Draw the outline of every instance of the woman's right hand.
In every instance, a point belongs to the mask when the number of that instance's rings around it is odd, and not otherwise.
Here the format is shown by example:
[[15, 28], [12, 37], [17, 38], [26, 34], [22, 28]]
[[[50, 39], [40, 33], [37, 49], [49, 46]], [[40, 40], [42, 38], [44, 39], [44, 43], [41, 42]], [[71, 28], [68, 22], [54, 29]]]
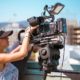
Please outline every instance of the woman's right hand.
[[25, 33], [30, 33], [31, 35], [33, 31], [39, 27], [38, 25], [33, 27], [31, 26], [27, 27], [25, 31]]

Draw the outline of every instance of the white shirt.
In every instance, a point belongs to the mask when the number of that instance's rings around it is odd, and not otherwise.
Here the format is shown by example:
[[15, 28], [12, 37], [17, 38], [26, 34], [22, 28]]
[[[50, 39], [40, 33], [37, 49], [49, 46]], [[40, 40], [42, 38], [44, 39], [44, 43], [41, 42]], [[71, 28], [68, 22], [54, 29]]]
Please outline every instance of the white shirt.
[[5, 65], [5, 69], [4, 67], [3, 71], [0, 72], [0, 80], [18, 80], [18, 71], [16, 67], [10, 63], [8, 63]]

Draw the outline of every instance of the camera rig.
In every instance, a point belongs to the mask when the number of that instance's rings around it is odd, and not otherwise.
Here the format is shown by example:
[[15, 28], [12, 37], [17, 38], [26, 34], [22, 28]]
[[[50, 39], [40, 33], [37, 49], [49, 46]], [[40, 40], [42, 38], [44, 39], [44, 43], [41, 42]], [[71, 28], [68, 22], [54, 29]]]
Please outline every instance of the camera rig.
[[[43, 53], [44, 54], [48, 53], [49, 54], [47, 57], [47, 59], [49, 55], [50, 58], [51, 60], [51, 55], [55, 53], [56, 53], [55, 50], [56, 48], [56, 51], [62, 48], [63, 48], [64, 44], [63, 38], [65, 37], [63, 37], [66, 32], [67, 32], [66, 25], [66, 19], [64, 18], [60, 18], [56, 20], [58, 21], [54, 21], [54, 16], [55, 14], [59, 14], [59, 13], [64, 7], [64, 5], [60, 3], [56, 3], [54, 6], [48, 7], [48, 5], [45, 5], [44, 7], [44, 11], [42, 15], [38, 17], [32, 17], [28, 19], [27, 20], [32, 27], [37, 26], [35, 25], [39, 25], [39, 28], [35, 31], [32, 33], [32, 37], [31, 40], [32, 38], [31, 42], [40, 46], [41, 48], [42, 46], [42, 50], [40, 52], [40, 56], [41, 58]], [[59, 8], [61, 8], [56, 10], [57, 6]], [[47, 11], [48, 15], [47, 17], [46, 13]], [[45, 54], [44, 56], [46, 56]], [[59, 58], [59, 55], [58, 56]]]
[[[32, 33], [31, 36], [32, 34], [31, 38], [31, 42], [41, 47], [41, 49], [39, 51], [39, 59], [38, 57], [40, 68], [41, 66], [41, 71], [42, 69], [45, 73], [45, 75], [44, 80], [46, 79], [47, 72], [48, 73], [50, 73], [52, 71], [56, 71], [57, 69], [57, 67], [59, 63], [60, 53], [60, 48], [61, 50], [64, 46], [65, 40], [64, 42], [65, 33], [67, 33], [66, 19], [64, 18], [60, 18], [55, 21], [54, 22], [55, 18], [54, 15], [59, 14], [60, 12], [64, 7], [64, 5], [60, 3], [56, 3], [54, 6], [48, 7], [48, 5], [46, 5], [44, 6], [44, 10], [41, 16], [37, 17], [35, 17], [35, 16], [28, 19], [27, 20], [32, 27], [37, 26], [35, 25], [39, 25], [39, 28]], [[47, 12], [48, 14], [48, 15], [46, 14]]]

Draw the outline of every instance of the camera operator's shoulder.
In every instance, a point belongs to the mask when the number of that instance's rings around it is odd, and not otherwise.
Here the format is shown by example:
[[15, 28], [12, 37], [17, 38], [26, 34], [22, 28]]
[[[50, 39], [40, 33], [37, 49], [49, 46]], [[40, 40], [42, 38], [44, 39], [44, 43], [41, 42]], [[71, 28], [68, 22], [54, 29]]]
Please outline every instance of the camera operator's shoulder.
[[5, 66], [4, 70], [3, 71], [4, 76], [6, 80], [12, 80], [13, 78], [17, 78], [15, 80], [19, 79], [18, 78], [18, 70], [15, 66], [10, 63], [7, 63]]
[[6, 73], [8, 71], [9, 72], [13, 72], [14, 71], [18, 72], [18, 70], [13, 64], [9, 63], [6, 64], [6, 71], [7, 69]]

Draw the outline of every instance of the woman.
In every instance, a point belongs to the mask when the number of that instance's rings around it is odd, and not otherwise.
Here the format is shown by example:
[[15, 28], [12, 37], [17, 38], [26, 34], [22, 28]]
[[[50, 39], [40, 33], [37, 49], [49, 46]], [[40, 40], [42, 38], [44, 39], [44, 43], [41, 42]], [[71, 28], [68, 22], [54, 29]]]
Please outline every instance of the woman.
[[5, 48], [8, 47], [9, 42], [8, 41], [8, 35], [9, 37], [12, 33], [12, 31], [6, 31], [8, 32], [2, 31], [0, 31], [0, 80], [18, 80], [18, 72], [16, 68], [11, 64], [9, 63], [12, 62], [24, 59], [24, 57], [28, 54], [29, 48], [30, 36], [33, 31], [38, 27], [36, 26], [34, 27], [28, 27], [25, 32], [25, 37], [24, 38], [21, 46], [19, 46], [15, 49], [9, 53], [4, 52]]

